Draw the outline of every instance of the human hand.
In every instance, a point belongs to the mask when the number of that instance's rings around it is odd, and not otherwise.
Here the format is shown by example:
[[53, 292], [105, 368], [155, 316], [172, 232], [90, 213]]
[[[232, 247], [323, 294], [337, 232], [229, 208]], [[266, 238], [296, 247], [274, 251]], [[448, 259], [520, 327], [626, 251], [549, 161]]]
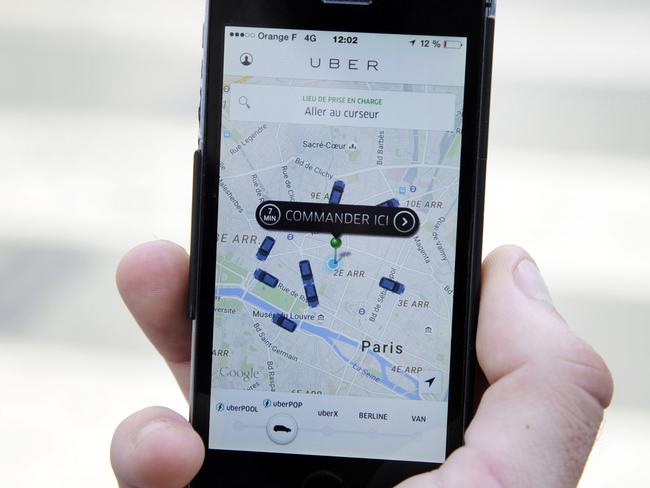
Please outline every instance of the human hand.
[[[398, 488], [439, 488], [478, 487], [482, 488], [531, 487], [558, 488], [575, 486], [579, 480], [613, 390], [611, 375], [600, 357], [571, 331], [552, 305], [547, 289], [532, 260], [522, 249], [504, 246], [493, 252], [484, 262], [477, 346], [479, 363], [490, 384], [483, 395], [475, 417], [466, 433], [466, 445], [455, 451], [440, 469], [405, 481]], [[145, 333], [166, 360], [184, 393], [188, 397], [190, 362], [191, 326], [185, 315], [187, 291], [188, 256], [180, 247], [166, 241], [141, 245], [129, 253], [120, 264], [117, 274], [118, 287], [124, 300]], [[130, 416], [116, 430], [111, 448], [111, 460], [120, 488], [180, 488], [188, 484], [199, 470], [204, 458], [204, 449], [201, 439], [182, 416], [160, 407], [153, 407]]]

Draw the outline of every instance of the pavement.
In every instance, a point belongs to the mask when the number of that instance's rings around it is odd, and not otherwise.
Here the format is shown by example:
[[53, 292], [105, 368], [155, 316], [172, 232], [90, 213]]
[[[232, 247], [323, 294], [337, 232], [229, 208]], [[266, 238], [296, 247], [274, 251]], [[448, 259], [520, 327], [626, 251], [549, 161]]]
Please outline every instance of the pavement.
[[[171, 239], [187, 247], [189, 241], [192, 155], [196, 142], [203, 2], [64, 0], [0, 1], [0, 175], [0, 368], [0, 387], [6, 392], [0, 405], [0, 484], [4, 486], [115, 486], [107, 457], [112, 431], [124, 416], [147, 405], [165, 405], [186, 414], [187, 406], [161, 359], [141, 334], [121, 302], [114, 285], [114, 270], [122, 254], [142, 240]], [[578, 0], [573, 2], [500, 1], [494, 80], [493, 115], [485, 233], [486, 251], [502, 243], [518, 243], [527, 248], [540, 264], [559, 308], [573, 327], [605, 357], [615, 377], [616, 393], [580, 487], [650, 486], [647, 440], [650, 436], [650, 383], [646, 378], [650, 328], [650, 262], [646, 253], [649, 244], [650, 186], [650, 60], [645, 52], [650, 36], [646, 27], [650, 6], [641, 1]]]

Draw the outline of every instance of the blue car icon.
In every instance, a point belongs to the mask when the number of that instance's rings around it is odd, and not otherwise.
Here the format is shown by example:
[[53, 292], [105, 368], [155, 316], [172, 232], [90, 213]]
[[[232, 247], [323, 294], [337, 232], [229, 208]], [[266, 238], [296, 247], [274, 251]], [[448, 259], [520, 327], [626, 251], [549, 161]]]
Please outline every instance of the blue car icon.
[[299, 264], [301, 275], [302, 280], [305, 285], [313, 282], [314, 278], [311, 266], [309, 260], [302, 260]]
[[297, 329], [298, 324], [284, 315], [280, 313], [273, 314], [272, 320], [274, 324], [292, 333]]
[[317, 293], [316, 287], [313, 283], [309, 283], [304, 285], [306, 299], [308, 304], [310, 308], [317, 308], [319, 305], [319, 299]]
[[255, 279], [268, 286], [272, 288], [276, 288], [279, 283], [279, 279], [268, 273], [258, 268], [254, 273]]
[[380, 282], [379, 286], [384, 289], [396, 294], [401, 295], [405, 292], [405, 286], [402, 284], [396, 281], [386, 277], [383, 277]]
[[265, 261], [268, 257], [276, 242], [276, 240], [269, 236], [264, 239], [264, 240], [259, 249], [256, 255], [257, 259], [261, 261]]
[[344, 182], [340, 180], [335, 181], [330, 197], [329, 203], [338, 205], [341, 201], [345, 187], [346, 186]]
[[394, 198], [389, 200], [378, 205], [380, 207], [389, 207], [396, 208], [400, 207], [400, 201]]

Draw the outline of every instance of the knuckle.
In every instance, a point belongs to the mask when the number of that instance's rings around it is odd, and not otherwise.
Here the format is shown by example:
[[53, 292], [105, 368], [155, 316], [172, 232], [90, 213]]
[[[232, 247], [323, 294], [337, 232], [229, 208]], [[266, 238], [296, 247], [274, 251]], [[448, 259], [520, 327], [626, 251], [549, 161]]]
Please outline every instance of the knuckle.
[[607, 408], [612, 400], [614, 386], [611, 373], [602, 357], [587, 343], [578, 339], [565, 347], [562, 354], [561, 361], [564, 367], [564, 373], [569, 381], [574, 384], [596, 401], [602, 409]]

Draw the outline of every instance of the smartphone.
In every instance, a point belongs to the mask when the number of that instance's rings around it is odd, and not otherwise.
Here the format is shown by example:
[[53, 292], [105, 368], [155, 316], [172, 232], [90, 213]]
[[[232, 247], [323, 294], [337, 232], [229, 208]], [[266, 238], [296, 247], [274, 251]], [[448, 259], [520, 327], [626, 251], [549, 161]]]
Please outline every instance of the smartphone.
[[199, 148], [196, 154], [189, 313], [193, 321], [191, 421], [205, 443], [207, 458], [191, 487], [390, 487], [413, 475], [437, 468], [463, 441], [463, 433], [471, 414], [475, 331], [478, 307], [491, 67], [495, 3], [483, 0], [339, 0], [221, 0], [208, 2], [204, 37]]

